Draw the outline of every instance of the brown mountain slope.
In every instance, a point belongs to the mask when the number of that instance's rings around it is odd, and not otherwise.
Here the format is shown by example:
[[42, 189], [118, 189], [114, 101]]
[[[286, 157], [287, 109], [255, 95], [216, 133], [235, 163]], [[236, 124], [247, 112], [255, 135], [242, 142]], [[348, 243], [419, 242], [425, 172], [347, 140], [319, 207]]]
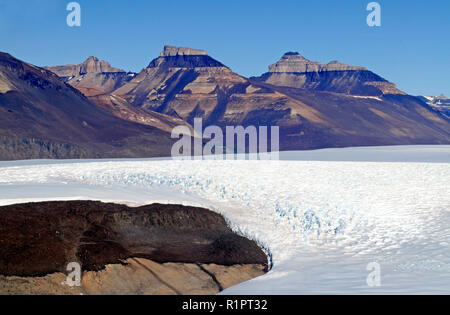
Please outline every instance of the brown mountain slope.
[[450, 122], [446, 117], [431, 109], [425, 104], [416, 98], [408, 95], [385, 95], [377, 97], [367, 97], [341, 94], [329, 92], [281, 87], [253, 82], [254, 86], [259, 84], [277, 91], [301, 104], [306, 104], [314, 110], [320, 120], [315, 123], [313, 119], [305, 119], [301, 125], [293, 125], [282, 128], [282, 136], [289, 140], [284, 143], [284, 149], [288, 150], [313, 148], [359, 146], [421, 144], [450, 144]]
[[95, 57], [90, 57], [81, 64], [77, 64], [58, 66], [49, 66], [44, 68], [56, 74], [63, 79], [63, 81], [78, 89], [89, 89], [91, 95], [110, 93], [121, 86], [126, 82], [132, 79], [135, 74], [130, 72], [129, 74], [123, 70], [117, 68], [113, 68], [108, 62], [102, 60], [102, 61]]
[[119, 117], [141, 123], [153, 124], [162, 130], [168, 130], [181, 119], [190, 125], [197, 116], [203, 118], [204, 126], [213, 124], [223, 127], [230, 125], [280, 126], [280, 150], [313, 149], [331, 147], [414, 144], [450, 144], [450, 120], [417, 98], [411, 97], [400, 91], [393, 84], [364, 68], [351, 66], [335, 62], [324, 64], [310, 61], [296, 53], [286, 53], [282, 60], [271, 66], [268, 73], [260, 77], [248, 79], [237, 74], [202, 50], [180, 47], [166, 46], [158, 58], [154, 59], [146, 69], [124, 81], [120, 81], [118, 89], [112, 90], [112, 85], [105, 84], [104, 77], [112, 73], [96, 73], [98, 67], [91, 66], [93, 74], [82, 74], [70, 83], [88, 96], [93, 103]]
[[80, 64], [75, 64], [60, 66], [55, 66], [45, 67], [45, 69], [49, 70], [61, 77], [72, 77], [84, 75], [90, 73], [121, 73], [126, 71], [120, 69], [111, 67], [109, 63], [103, 60], [101, 62], [97, 57], [91, 56], [82, 63]]
[[309, 61], [297, 54], [288, 53], [286, 59], [295, 58], [270, 67], [274, 71], [283, 71], [298, 76], [297, 71], [309, 71], [313, 79], [306, 84], [289, 86], [281, 77], [274, 76], [270, 85], [260, 78], [247, 79], [233, 72], [227, 67], [207, 55], [204, 51], [166, 46], [160, 56], [151, 62], [148, 67], [113, 93], [122, 97], [134, 105], [178, 117], [192, 124], [194, 117], [203, 117], [205, 125], [214, 124], [221, 126], [230, 125], [280, 125], [281, 140], [281, 149], [311, 149], [329, 147], [406, 144], [427, 144], [450, 143], [450, 124], [448, 119], [417, 99], [406, 95], [389, 82], [364, 68], [349, 66], [334, 62], [325, 65]]
[[[103, 110], [119, 118], [141, 124], [155, 127], [168, 133], [171, 133], [174, 127], [182, 125], [186, 126], [192, 130], [192, 127], [179, 118], [140, 108], [132, 105], [122, 98], [118, 96], [110, 94], [97, 94], [99, 95], [88, 96], [88, 100]], [[80, 91], [87, 95], [86, 89], [81, 88]]]
[[134, 106], [121, 97], [110, 93], [132, 79], [136, 74], [124, 71], [120, 69], [111, 67], [109, 63], [105, 61], [100, 61], [95, 57], [89, 57], [86, 61], [77, 65], [49, 66], [45, 68], [60, 76], [62, 80], [80, 91], [87, 97], [89, 101], [103, 110], [119, 118], [138, 123], [155, 127], [164, 131], [170, 133], [175, 126], [182, 125], [190, 126], [178, 118], [162, 114]]
[[133, 157], [145, 157], [169, 155], [172, 141], [169, 134], [156, 128], [128, 122], [117, 118], [96, 107], [87, 100], [85, 96], [75, 89], [67, 85], [56, 75], [49, 71], [23, 62], [5, 53], [0, 53], [0, 159], [62, 158]]

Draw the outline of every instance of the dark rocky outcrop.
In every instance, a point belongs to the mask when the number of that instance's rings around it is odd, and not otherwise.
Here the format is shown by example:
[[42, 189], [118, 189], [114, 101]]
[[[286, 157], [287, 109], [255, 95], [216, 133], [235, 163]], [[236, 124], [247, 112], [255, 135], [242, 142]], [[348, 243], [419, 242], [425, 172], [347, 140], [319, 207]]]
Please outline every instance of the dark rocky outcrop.
[[224, 266], [252, 264], [267, 266], [267, 257], [257, 244], [232, 232], [223, 218], [218, 214], [202, 208], [154, 204], [133, 209], [124, 205], [87, 201], [69, 201], [67, 202], [46, 202], [22, 204], [0, 207], [0, 274], [4, 276], [39, 277], [59, 272], [64, 273], [69, 262], [79, 262], [84, 271], [99, 271], [111, 264], [122, 264], [129, 258], [142, 258], [162, 264], [169, 263], [212, 264]]
[[63, 81], [77, 89], [84, 94], [91, 103], [97, 106], [102, 110], [120, 119], [154, 127], [163, 131], [170, 133], [175, 126], [182, 125], [190, 126], [181, 120], [171, 116], [134, 106], [121, 97], [112, 93], [134, 78], [136, 74], [112, 67], [107, 61], [101, 61], [95, 57], [90, 57], [81, 64], [75, 65], [55, 66], [46, 67], [44, 68], [60, 76]]
[[278, 62], [270, 66], [268, 72], [259, 77], [252, 78], [252, 80], [266, 83], [277, 86], [323, 91], [363, 96], [380, 96], [384, 94], [405, 94], [397, 89], [395, 85], [374, 73], [362, 67], [352, 66], [335, 61], [325, 64], [308, 60], [298, 53], [288, 52]]

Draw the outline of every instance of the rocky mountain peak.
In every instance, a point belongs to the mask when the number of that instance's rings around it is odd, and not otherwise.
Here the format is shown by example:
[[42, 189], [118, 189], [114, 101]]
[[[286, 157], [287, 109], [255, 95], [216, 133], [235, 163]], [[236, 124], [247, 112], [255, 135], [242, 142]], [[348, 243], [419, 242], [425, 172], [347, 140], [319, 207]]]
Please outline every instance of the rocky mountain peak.
[[363, 67], [347, 65], [337, 61], [333, 61], [326, 63], [327, 64], [309, 60], [297, 52], [286, 52], [278, 62], [269, 66], [269, 71], [259, 77], [251, 78], [254, 80], [267, 83], [276, 86], [314, 90], [326, 91], [343, 94], [363, 96], [378, 96], [388, 94], [406, 94], [396, 88], [395, 84], [389, 82], [385, 79]]
[[304, 73], [311, 72], [334, 71], [364, 70], [366, 68], [347, 65], [336, 61], [329, 62], [328, 64], [324, 64], [319, 62], [311, 61], [307, 59], [297, 52], [286, 52], [278, 62], [274, 64], [269, 66], [269, 72], [274, 73]]
[[282, 59], [286, 59], [299, 60], [307, 60], [306, 58], [299, 53], [297, 52], [286, 52], [282, 57]]
[[203, 50], [190, 48], [186, 47], [180, 47], [170, 46], [166, 45], [158, 58], [154, 59], [149, 65], [148, 68], [156, 68], [160, 67], [171, 68], [182, 68], [186, 69], [203, 68], [218, 68], [229, 69], [218, 61], [208, 56], [207, 52]]
[[53, 66], [45, 67], [45, 69], [49, 70], [61, 77], [75, 77], [91, 73], [118, 73], [125, 72], [124, 70], [112, 67], [107, 61], [101, 60], [94, 56], [90, 56], [90, 57], [80, 64], [72, 64], [60, 66]]
[[163, 50], [160, 54], [160, 57], [176, 56], [197, 55], [208, 55], [206, 51], [198, 49], [195, 49], [187, 47], [178, 47], [174, 46], [166, 45]]
[[97, 57], [91, 56], [81, 64], [79, 74], [94, 73], [116, 72], [123, 72], [125, 71], [117, 68], [110, 67], [112, 66], [106, 61], [102, 60], [100, 61]]
[[94, 56], [91, 56], [87, 58], [83, 63], [94, 62], [99, 62], [99, 59], [98, 58]]

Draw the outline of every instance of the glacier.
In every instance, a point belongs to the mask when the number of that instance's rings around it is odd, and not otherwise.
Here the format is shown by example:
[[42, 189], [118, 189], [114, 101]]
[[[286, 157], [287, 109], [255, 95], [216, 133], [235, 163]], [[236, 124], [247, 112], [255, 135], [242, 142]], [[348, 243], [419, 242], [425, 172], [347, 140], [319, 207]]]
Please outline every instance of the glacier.
[[[266, 275], [228, 289], [223, 294], [450, 294], [450, 146], [402, 146], [392, 147], [354, 148], [282, 153], [280, 161], [178, 161], [167, 159], [72, 160], [64, 161], [51, 160], [0, 162], [0, 205], [47, 200], [97, 200], [122, 203], [133, 206], [156, 202], [206, 207], [223, 215], [233, 230], [258, 242], [267, 251], [272, 268]], [[370, 287], [367, 282], [369, 263], [379, 263], [381, 286]]]

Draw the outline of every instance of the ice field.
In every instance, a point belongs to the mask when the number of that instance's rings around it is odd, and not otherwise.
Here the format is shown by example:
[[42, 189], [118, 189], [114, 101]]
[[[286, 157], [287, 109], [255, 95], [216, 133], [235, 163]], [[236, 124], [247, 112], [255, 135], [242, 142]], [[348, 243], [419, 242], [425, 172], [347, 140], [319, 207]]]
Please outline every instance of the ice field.
[[[223, 294], [391, 294], [404, 293], [421, 294], [450, 293], [450, 146], [408, 146], [399, 147], [340, 149], [283, 153], [280, 161], [180, 161], [166, 160], [32, 161], [0, 162], [0, 205], [47, 200], [72, 200], [85, 199], [120, 202], [133, 205], [157, 202], [202, 206], [223, 214], [234, 230], [258, 242], [270, 255], [273, 267], [269, 274], [226, 290]], [[379, 264], [381, 285], [375, 288], [368, 285], [367, 278], [371, 271], [366, 269], [367, 265], [374, 262]]]

